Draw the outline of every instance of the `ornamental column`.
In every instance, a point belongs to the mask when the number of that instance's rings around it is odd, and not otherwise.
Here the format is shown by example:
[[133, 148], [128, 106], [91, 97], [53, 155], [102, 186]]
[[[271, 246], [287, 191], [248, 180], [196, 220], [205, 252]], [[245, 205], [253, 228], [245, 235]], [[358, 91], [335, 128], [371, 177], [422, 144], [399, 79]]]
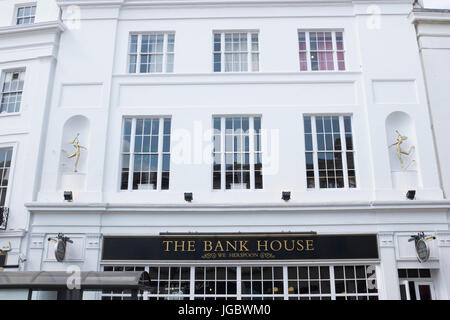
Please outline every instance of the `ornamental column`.
[[380, 273], [377, 277], [378, 284], [379, 296], [381, 300], [400, 300], [400, 294], [399, 283], [395, 250], [394, 239], [394, 232], [381, 232], [378, 234], [379, 246], [380, 268]]
[[436, 232], [436, 237], [437, 245], [439, 260], [439, 270], [433, 274], [433, 281], [435, 288], [436, 294], [436, 298], [440, 300], [450, 300], [450, 231], [442, 231], [440, 232]]

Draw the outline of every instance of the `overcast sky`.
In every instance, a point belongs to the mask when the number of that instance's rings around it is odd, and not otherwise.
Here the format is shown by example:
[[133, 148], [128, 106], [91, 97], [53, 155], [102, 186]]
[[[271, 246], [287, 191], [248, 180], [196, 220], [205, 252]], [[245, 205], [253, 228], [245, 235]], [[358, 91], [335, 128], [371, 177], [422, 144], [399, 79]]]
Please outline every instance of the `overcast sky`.
[[425, 7], [430, 8], [437, 8], [450, 9], [450, 0], [423, 0], [424, 4]]

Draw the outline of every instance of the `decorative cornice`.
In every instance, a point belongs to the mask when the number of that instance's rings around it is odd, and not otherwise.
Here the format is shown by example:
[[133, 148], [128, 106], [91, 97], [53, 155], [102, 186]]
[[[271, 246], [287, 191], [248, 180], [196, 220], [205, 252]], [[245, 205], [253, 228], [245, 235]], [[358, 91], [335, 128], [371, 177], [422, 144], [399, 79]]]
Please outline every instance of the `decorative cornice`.
[[412, 4], [413, 0], [57, 0], [57, 4], [62, 7], [65, 7], [73, 5], [97, 7], [102, 6], [108, 7], [113, 6], [175, 6], [253, 6], [263, 6], [272, 5], [276, 6], [309, 5], [315, 5], [319, 6], [328, 5], [355, 4], [372, 4], [376, 3], [381, 4]]
[[65, 7], [73, 5], [84, 6], [112, 6], [110, 5], [118, 6], [122, 5], [125, 1], [126, 0], [57, 0], [56, 3], [61, 7]]
[[231, 211], [245, 211], [249, 212], [254, 211], [262, 212], [267, 211], [296, 212], [301, 211], [346, 211], [397, 210], [428, 209], [431, 210], [450, 210], [450, 201], [446, 200], [432, 201], [411, 201], [387, 201], [365, 202], [326, 202], [310, 204], [305, 203], [280, 205], [275, 203], [269, 204], [242, 204], [238, 203], [228, 204], [152, 204], [119, 203], [115, 204], [107, 203], [44, 203], [34, 202], [25, 204], [25, 206], [31, 213], [54, 212], [125, 212], [129, 211], [140, 212], [157, 212], [184, 211], [188, 212]]
[[5, 231], [0, 231], [0, 239], [7, 238], [11, 238], [24, 237], [26, 232], [25, 230], [9, 230]]
[[7, 35], [12, 35], [17, 36], [17, 34], [23, 34], [25, 35], [32, 32], [41, 31], [53, 31], [57, 33], [65, 31], [65, 27], [63, 23], [59, 21], [53, 21], [51, 22], [45, 22], [32, 24], [16, 25], [4, 27], [0, 27], [0, 36]]
[[411, 23], [418, 24], [424, 23], [433, 24], [450, 24], [450, 10], [445, 10], [423, 9], [419, 9], [421, 10], [414, 9], [409, 16]]

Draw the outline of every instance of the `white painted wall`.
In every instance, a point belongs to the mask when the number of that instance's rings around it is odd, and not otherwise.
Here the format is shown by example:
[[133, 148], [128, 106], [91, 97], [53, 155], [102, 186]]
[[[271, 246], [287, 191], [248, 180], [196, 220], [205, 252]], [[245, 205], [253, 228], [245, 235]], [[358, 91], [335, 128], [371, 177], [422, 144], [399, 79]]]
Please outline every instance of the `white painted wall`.
[[[448, 141], [447, 137], [450, 132], [448, 125], [447, 125], [450, 120], [449, 102], [450, 96], [448, 86], [450, 82], [450, 77], [449, 72], [443, 72], [440, 70], [450, 70], [450, 46], [444, 44], [440, 46], [436, 42], [431, 49], [430, 47], [422, 50], [428, 87], [431, 110], [434, 119], [433, 124], [436, 135], [436, 139], [438, 147], [442, 173], [442, 178], [446, 195], [450, 195], [450, 172], [448, 168], [448, 164], [450, 160], [450, 151], [448, 147]], [[450, 39], [450, 32], [448, 37], [441, 39], [434, 38], [433, 42], [448, 39]], [[449, 24], [446, 30], [450, 30]]]
[[53, 74], [56, 61], [57, 46], [59, 38], [58, 34], [63, 29], [56, 21], [58, 16], [55, 1], [38, 1], [35, 24], [17, 27], [13, 24], [16, 4], [23, 3], [19, 1], [2, 0], [0, 4], [0, 74], [17, 69], [25, 70], [25, 80], [20, 113], [0, 114], [0, 148], [7, 147], [13, 147], [13, 154], [12, 167], [10, 172], [6, 205], [10, 209], [7, 230], [0, 232], [0, 243], [10, 242], [12, 249], [8, 256], [8, 265], [14, 265], [18, 263], [18, 255], [26, 250], [26, 243], [22, 242], [29, 225], [29, 213], [24, 206], [25, 202], [33, 201], [39, 181], [36, 180], [36, 172], [41, 153], [42, 129], [45, 123], [48, 99], [52, 89]]
[[420, 0], [418, 1], [422, 1], [423, 5], [424, 8], [443, 9], [450, 9], [450, 0]]
[[15, 25], [16, 23], [17, 8], [23, 5], [36, 4], [36, 12], [35, 23], [54, 21], [58, 18], [59, 14], [59, 9], [57, 5], [55, 0], [2, 0], [0, 3], [0, 27], [3, 27]]
[[[426, 104], [426, 99], [414, 27], [404, 19], [411, 9], [410, 4], [382, 4], [382, 11], [389, 14], [379, 16], [374, 28], [368, 14], [368, 5], [358, 4], [337, 7], [279, 7], [274, 15], [272, 5], [236, 8], [225, 6], [210, 8], [199, 6], [172, 8], [124, 6], [120, 9], [108, 7], [82, 7], [80, 28], [67, 30], [61, 38], [60, 62], [56, 75], [49, 130], [52, 134], [46, 144], [42, 183], [38, 198], [42, 202], [62, 202], [62, 192], [59, 177], [61, 139], [64, 123], [76, 114], [88, 118], [91, 136], [79, 140], [87, 146], [86, 189], [76, 192], [76, 201], [87, 202], [184, 204], [183, 192], [194, 192], [194, 203], [279, 203], [281, 190], [292, 190], [294, 203], [319, 202], [325, 197], [330, 201], [404, 200], [405, 190], [393, 190], [389, 156], [384, 127], [388, 115], [395, 111], [402, 111], [411, 117], [417, 131], [418, 200], [442, 199]], [[277, 165], [271, 167], [267, 165], [264, 177], [264, 191], [236, 192], [211, 191], [211, 165], [202, 160], [197, 161], [209, 141], [195, 136], [196, 129], [204, 132], [211, 128], [212, 116], [221, 114], [258, 114], [262, 116], [263, 128], [273, 134], [278, 152], [266, 153], [266, 159]], [[177, 131], [186, 133], [191, 140], [193, 153], [187, 164], [172, 161], [170, 191], [164, 192], [128, 192], [119, 192], [119, 161], [122, 118], [126, 115], [169, 115], [173, 121], [172, 148], [176, 145]], [[305, 180], [302, 115], [316, 113], [351, 113], [353, 117], [359, 187], [355, 190], [306, 190]], [[212, 74], [212, 31], [228, 29], [258, 29], [260, 33], [261, 59], [261, 72], [245, 74]], [[347, 72], [298, 73], [297, 29], [342, 28], [345, 34]], [[126, 73], [128, 36], [130, 32], [175, 30], [175, 74], [130, 75]], [[269, 150], [270, 144], [263, 145]]]
[[450, 171], [447, 164], [450, 163], [450, 151], [448, 147], [448, 138], [450, 131], [448, 124], [450, 120], [449, 102], [450, 98], [449, 88], [450, 78], [450, 12], [428, 11], [422, 11], [418, 10], [411, 14], [411, 19], [416, 26], [418, 36], [418, 40], [424, 71], [426, 81], [430, 111], [432, 117], [435, 140], [438, 152], [438, 158], [440, 166], [441, 177], [443, 188], [448, 199], [450, 192]]

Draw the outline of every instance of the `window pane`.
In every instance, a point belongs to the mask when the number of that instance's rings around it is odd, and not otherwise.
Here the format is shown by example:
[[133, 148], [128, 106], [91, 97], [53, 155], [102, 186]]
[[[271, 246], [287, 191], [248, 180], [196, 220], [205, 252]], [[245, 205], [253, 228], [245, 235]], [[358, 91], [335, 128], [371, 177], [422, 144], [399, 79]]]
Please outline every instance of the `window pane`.
[[[221, 186], [221, 181], [225, 179], [225, 189], [247, 189], [251, 188], [251, 176], [255, 174], [255, 188], [262, 188], [262, 158], [260, 150], [260, 135], [254, 135], [255, 142], [253, 146], [254, 150], [250, 150], [250, 119], [247, 117], [230, 117], [224, 119], [226, 132], [220, 131], [222, 118], [213, 118], [213, 124], [215, 132], [212, 138], [214, 146], [213, 159], [214, 157], [213, 176], [213, 188], [218, 190]], [[225, 173], [221, 173], [221, 154], [224, 154], [225, 162]], [[260, 118], [254, 118], [254, 126], [259, 132], [260, 122]], [[250, 152], [255, 151], [254, 156], [254, 165], [250, 165]], [[221, 139], [225, 139], [225, 151], [221, 147]]]
[[137, 53], [138, 39], [138, 35], [132, 35], [130, 38], [130, 50], [129, 48], [130, 53]]
[[174, 52], [175, 35], [173, 34], [168, 34], [168, 38], [167, 51], [170, 52]]
[[[308, 59], [309, 61], [311, 70], [314, 71], [345, 70], [343, 38], [343, 32], [335, 32], [335, 38], [332, 31], [322, 32], [308, 32], [302, 31], [298, 33], [299, 48], [300, 70], [303, 71], [308, 71]], [[309, 49], [306, 43], [309, 35]], [[337, 57], [335, 62], [335, 56]]]
[[174, 55], [172, 54], [167, 54], [166, 71], [167, 72], [171, 73], [172, 71], [173, 73], [174, 65]]
[[220, 171], [215, 171], [213, 174], [213, 189], [221, 189], [221, 175]]
[[[356, 188], [356, 183], [351, 126], [351, 117], [347, 116], [309, 116], [304, 118], [304, 128], [306, 172], [307, 185], [309, 189], [315, 187], [324, 188], [343, 188], [347, 186], [350, 188]], [[340, 138], [344, 134], [346, 143], [343, 147]], [[319, 185], [316, 187], [315, 178], [317, 174], [319, 178]], [[348, 181], [345, 181], [344, 174], [344, 170], [347, 170]], [[344, 154], [341, 151], [344, 147], [349, 151]], [[315, 124], [315, 129], [310, 125], [313, 120]], [[313, 139], [314, 135], [316, 140], [316, 145], [313, 145]], [[346, 163], [341, 160], [344, 155], [346, 157]], [[317, 168], [314, 161], [317, 156]], [[342, 120], [344, 126], [339, 125]], [[347, 168], [344, 168], [344, 164], [346, 164]]]
[[214, 72], [220, 72], [221, 70], [221, 54], [217, 53], [215, 53], [214, 56]]
[[19, 112], [21, 103], [25, 72], [23, 71], [16, 71], [12, 72], [8, 72], [4, 73], [4, 79], [1, 88], [0, 95], [1, 99], [0, 104], [0, 113], [10, 113]]
[[[123, 135], [122, 139], [123, 143], [122, 151], [123, 155], [121, 181], [121, 189], [126, 191], [131, 183], [133, 190], [149, 190], [158, 189], [167, 190], [169, 186], [170, 158], [170, 119], [149, 119], [139, 118], [135, 120], [135, 128], [134, 132], [131, 131], [132, 123], [132, 119], [126, 118], [123, 125]], [[165, 124], [162, 132], [167, 134], [160, 134], [159, 129], [159, 125], [161, 121]], [[134, 138], [134, 147], [131, 154], [129, 144]], [[132, 181], [128, 181], [129, 171], [131, 170]], [[164, 143], [161, 152], [158, 147], [159, 143]], [[161, 175], [160, 185], [157, 185], [158, 181], [158, 175]], [[128, 162], [133, 162], [131, 169]], [[162, 166], [158, 165], [161, 160]]]
[[[258, 33], [251, 34], [251, 39], [248, 39], [248, 34], [243, 32], [239, 33], [235, 32], [234, 33], [228, 32], [223, 34], [215, 33], [214, 36], [214, 43], [213, 66], [214, 73], [222, 71], [229, 72], [246, 72], [250, 70], [253, 71], [259, 71], [259, 56], [258, 51], [259, 47], [258, 40]], [[249, 53], [249, 46], [251, 47], [251, 53]], [[224, 39], [224, 43], [222, 46], [222, 39]], [[250, 46], [249, 41], [251, 41], [251, 46]]]
[[[135, 72], [136, 68], [135, 63], [136, 65], [138, 58], [137, 49], [140, 45], [140, 60], [139, 73], [167, 72], [173, 72], [174, 66], [174, 44], [175, 38], [174, 34], [169, 34], [160, 33], [156, 34], [144, 34], [139, 37], [139, 35], [131, 35], [130, 40], [129, 72]], [[163, 66], [163, 56], [165, 55], [166, 66]]]
[[307, 170], [311, 170], [314, 169], [313, 155], [314, 154], [309, 152], [307, 153], [306, 154], [306, 168]]
[[260, 171], [255, 171], [255, 189], [262, 189], [263, 187], [263, 183], [262, 172]]
[[25, 24], [29, 24], [34, 23], [35, 19], [35, 15], [36, 7], [34, 6], [29, 6], [27, 7], [22, 7], [18, 8], [17, 13], [17, 23], [18, 25]]
[[7, 190], [8, 186], [9, 178], [9, 174], [11, 165], [12, 153], [12, 148], [7, 148], [9, 149], [0, 149], [0, 207], [1, 207], [5, 206]]
[[345, 131], [346, 133], [350, 133], [352, 132], [351, 121], [351, 117], [344, 117], [344, 121]]

